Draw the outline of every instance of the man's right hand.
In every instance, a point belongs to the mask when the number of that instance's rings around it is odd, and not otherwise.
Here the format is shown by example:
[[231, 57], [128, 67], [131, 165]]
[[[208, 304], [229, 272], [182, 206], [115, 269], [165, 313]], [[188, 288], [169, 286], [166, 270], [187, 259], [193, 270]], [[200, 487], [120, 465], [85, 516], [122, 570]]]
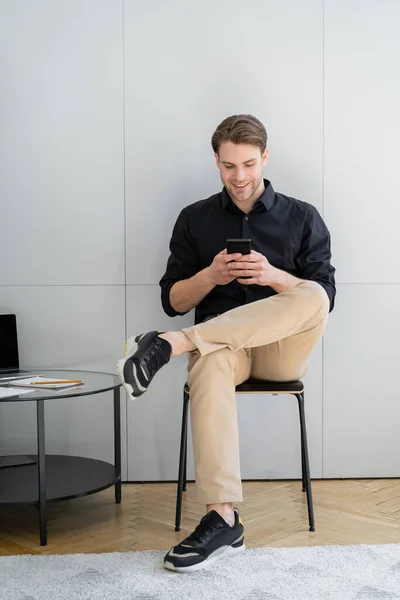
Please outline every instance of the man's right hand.
[[210, 266], [203, 269], [190, 278], [178, 281], [171, 287], [169, 300], [173, 309], [179, 313], [183, 313], [187, 312], [198, 305], [207, 294], [211, 292], [216, 285], [225, 285], [237, 278], [237, 274], [233, 277], [231, 272], [237, 270], [240, 263], [233, 263], [229, 267], [229, 263], [241, 257], [242, 253], [230, 254], [228, 256], [226, 248], [216, 255]]
[[212, 263], [208, 268], [210, 277], [213, 285], [224, 285], [228, 284], [233, 281], [237, 277], [231, 275], [231, 269], [229, 266], [230, 261], [236, 260], [242, 256], [242, 253], [229, 254], [228, 256], [226, 248], [222, 251], [216, 255]]

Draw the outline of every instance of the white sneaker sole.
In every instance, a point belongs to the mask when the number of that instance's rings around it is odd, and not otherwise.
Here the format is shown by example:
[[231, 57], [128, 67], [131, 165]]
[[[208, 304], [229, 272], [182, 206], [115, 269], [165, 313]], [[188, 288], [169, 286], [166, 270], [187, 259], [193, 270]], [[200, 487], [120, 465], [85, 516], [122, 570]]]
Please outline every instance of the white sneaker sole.
[[214, 563], [219, 560], [225, 558], [231, 557], [241, 553], [246, 549], [244, 543], [242, 546], [235, 548], [231, 546], [226, 547], [222, 553], [218, 550], [213, 554], [206, 560], [200, 563], [191, 566], [185, 567], [175, 567], [172, 563], [168, 561], [164, 562], [164, 567], [170, 570], [178, 572], [191, 572], [196, 571], [207, 568]]

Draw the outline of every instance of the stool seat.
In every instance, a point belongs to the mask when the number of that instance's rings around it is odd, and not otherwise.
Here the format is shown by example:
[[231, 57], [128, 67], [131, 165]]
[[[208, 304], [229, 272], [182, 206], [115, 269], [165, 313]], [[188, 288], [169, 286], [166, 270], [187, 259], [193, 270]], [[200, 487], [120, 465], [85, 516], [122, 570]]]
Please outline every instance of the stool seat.
[[293, 394], [302, 393], [304, 390], [304, 386], [301, 381], [281, 382], [273, 382], [251, 378], [236, 386], [236, 393], [258, 393], [281, 394]]

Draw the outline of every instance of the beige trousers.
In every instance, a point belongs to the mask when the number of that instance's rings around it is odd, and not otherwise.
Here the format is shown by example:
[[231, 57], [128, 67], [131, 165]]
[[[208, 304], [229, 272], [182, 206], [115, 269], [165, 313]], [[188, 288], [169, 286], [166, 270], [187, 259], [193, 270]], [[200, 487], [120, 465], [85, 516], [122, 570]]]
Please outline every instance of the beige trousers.
[[197, 350], [189, 354], [188, 377], [197, 495], [199, 503], [208, 504], [230, 502], [239, 502], [243, 501], [239, 457], [239, 446], [235, 386], [252, 377], [273, 381], [287, 381], [300, 379], [306, 374], [307, 358], [323, 333], [329, 310], [329, 301], [325, 290], [317, 282], [305, 281], [292, 288], [272, 297], [241, 306], [203, 323], [183, 330], [184, 334], [196, 345]]

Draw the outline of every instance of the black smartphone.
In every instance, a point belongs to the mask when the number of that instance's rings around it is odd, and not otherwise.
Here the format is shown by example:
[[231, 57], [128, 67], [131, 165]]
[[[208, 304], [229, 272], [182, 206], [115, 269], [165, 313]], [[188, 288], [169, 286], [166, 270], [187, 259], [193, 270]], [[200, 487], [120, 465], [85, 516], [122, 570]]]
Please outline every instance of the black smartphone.
[[[251, 238], [243, 238], [241, 239], [227, 239], [226, 242], [227, 254], [241, 253], [243, 255], [251, 254]], [[248, 279], [251, 278], [247, 276], [242, 279]]]
[[241, 253], [242, 255], [246, 255], [251, 254], [251, 238], [243, 238], [241, 239], [227, 239], [226, 242], [227, 253], [230, 254], [237, 253]]

